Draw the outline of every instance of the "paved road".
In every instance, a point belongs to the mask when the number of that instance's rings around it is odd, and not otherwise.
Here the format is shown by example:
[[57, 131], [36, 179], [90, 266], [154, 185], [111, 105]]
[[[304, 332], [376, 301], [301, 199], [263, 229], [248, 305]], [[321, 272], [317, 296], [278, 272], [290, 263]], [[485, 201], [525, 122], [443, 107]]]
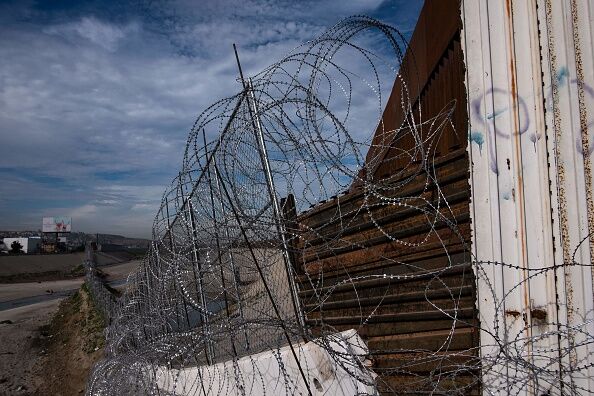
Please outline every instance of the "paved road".
[[71, 290], [57, 291], [57, 292], [34, 296], [21, 298], [8, 301], [4, 302], [0, 302], [0, 311], [10, 310], [21, 307], [39, 303], [53, 300], [57, 299], [61, 299], [72, 295], [79, 289], [73, 289]]
[[4, 284], [0, 284], [0, 311], [11, 309], [50, 300], [59, 299], [72, 295], [77, 290], [78, 290], [84, 281], [83, 277], [73, 279], [54, 281]]
[[[67, 297], [75, 293], [80, 287], [84, 281], [84, 277], [79, 278], [54, 281], [4, 284], [0, 284], [0, 311], [4, 311], [42, 302], [50, 301]], [[134, 260], [129, 262], [107, 265], [100, 267], [107, 275], [106, 281], [111, 285], [119, 288], [125, 286], [126, 281], [128, 274], [136, 269], [141, 261]]]
[[84, 281], [84, 277], [54, 281], [32, 282], [15, 283], [5, 284], [0, 284], [0, 302], [4, 302], [17, 299], [39, 295], [49, 294], [52, 291], [57, 292], [67, 290], [78, 289]]

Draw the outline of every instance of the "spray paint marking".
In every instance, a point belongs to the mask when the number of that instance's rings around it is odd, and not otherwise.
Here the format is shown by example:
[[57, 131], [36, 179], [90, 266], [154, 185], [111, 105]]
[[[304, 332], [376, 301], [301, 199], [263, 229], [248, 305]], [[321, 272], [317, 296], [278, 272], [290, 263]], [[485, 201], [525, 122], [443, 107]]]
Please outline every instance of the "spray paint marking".
[[[501, 125], [508, 125], [504, 117], [509, 117], [512, 110], [511, 106], [502, 106], [496, 104], [508, 103], [512, 93], [506, 89], [490, 88], [483, 95], [479, 95], [471, 101], [471, 119], [473, 127], [482, 126], [485, 130], [475, 129], [469, 133], [469, 141], [477, 145], [481, 154], [484, 143], [488, 138], [489, 167], [493, 173], [499, 174], [499, 167], [495, 153], [495, 143], [496, 137], [508, 139], [514, 135], [522, 135], [529, 131], [531, 123], [530, 116], [526, 102], [530, 97], [518, 96], [514, 106], [520, 122], [518, 132], [514, 132], [504, 129]], [[582, 86], [589, 100], [594, 103], [594, 88], [575, 78], [570, 78], [568, 68], [564, 66], [555, 74], [555, 81], [558, 87], [569, 86], [569, 90]], [[576, 138], [576, 150], [581, 155], [590, 156], [594, 151], [594, 136], [590, 133], [594, 124], [594, 119], [589, 119], [587, 123], [589, 145], [584, 146], [581, 138]], [[527, 136], [532, 143], [536, 153], [537, 147], [536, 142], [542, 138], [541, 131], [530, 131]], [[553, 90], [550, 86], [546, 91], [547, 111], [551, 111]], [[482, 109], [484, 102], [494, 103], [496, 107], [493, 112], [484, 115]]]

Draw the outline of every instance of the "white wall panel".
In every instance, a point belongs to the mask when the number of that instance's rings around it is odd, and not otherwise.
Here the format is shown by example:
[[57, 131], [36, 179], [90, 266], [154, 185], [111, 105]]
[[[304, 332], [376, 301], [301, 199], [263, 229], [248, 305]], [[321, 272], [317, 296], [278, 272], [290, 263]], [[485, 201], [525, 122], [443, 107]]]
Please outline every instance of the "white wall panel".
[[594, 321], [591, 259], [594, 248], [594, 197], [592, 193], [592, 143], [594, 80], [592, 17], [593, 5], [591, 1], [565, 0], [464, 0], [461, 9], [464, 29], [462, 35], [467, 75], [472, 200], [473, 244], [478, 282], [478, 305], [481, 323], [481, 346], [484, 394], [587, 394], [594, 390], [593, 353]]

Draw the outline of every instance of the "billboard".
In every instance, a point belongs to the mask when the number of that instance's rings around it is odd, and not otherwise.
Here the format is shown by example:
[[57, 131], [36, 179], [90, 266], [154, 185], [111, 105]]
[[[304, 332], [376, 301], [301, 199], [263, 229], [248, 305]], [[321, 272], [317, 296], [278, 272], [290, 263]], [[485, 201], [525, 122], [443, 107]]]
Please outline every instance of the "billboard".
[[44, 217], [43, 220], [42, 232], [71, 232], [72, 217]]

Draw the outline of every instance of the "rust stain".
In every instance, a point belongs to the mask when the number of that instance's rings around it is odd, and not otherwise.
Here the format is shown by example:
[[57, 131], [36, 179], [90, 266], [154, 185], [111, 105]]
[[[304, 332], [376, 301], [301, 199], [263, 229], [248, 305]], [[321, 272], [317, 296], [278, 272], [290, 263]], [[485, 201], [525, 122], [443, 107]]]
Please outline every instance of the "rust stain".
[[[443, 20], [459, 19], [459, 6], [454, 0], [425, 2], [423, 14], [430, 12], [430, 16], [420, 16], [418, 29], [427, 45], [420, 47], [411, 39], [411, 48], [417, 50], [416, 59], [422, 61], [419, 76], [403, 74], [398, 78], [420, 88], [409, 94], [426, 116], [438, 115], [450, 99], [444, 92], [452, 92], [458, 102], [451, 120], [455, 127], [444, 130], [435, 148], [436, 183], [428, 185], [423, 178], [414, 178], [420, 163], [402, 160], [398, 153], [417, 144], [406, 130], [397, 131], [406, 113], [402, 113], [400, 86], [404, 81], [397, 81], [387, 104], [382, 123], [377, 126], [366, 160], [366, 178], [394, 183], [410, 179], [398, 191], [378, 197], [361, 188], [352, 188], [338, 200], [329, 200], [298, 216], [303, 230], [298, 244], [303, 253], [300, 259], [305, 273], [300, 275], [301, 287], [299, 294], [313, 332], [320, 334], [330, 328], [351, 328], [354, 324], [366, 340], [372, 353], [382, 349], [397, 350], [404, 344], [415, 344], [428, 353], [435, 353], [446, 342], [451, 350], [467, 350], [473, 357], [479, 350], [478, 313], [476, 309], [476, 281], [471, 263], [447, 268], [450, 256], [461, 260], [469, 250], [470, 232], [470, 206], [469, 163], [466, 139], [458, 139], [455, 130], [468, 130], [467, 97], [464, 87], [465, 77], [459, 29], [450, 36], [443, 31]], [[381, 205], [384, 197], [387, 201], [408, 196], [419, 196], [419, 206], [441, 199], [441, 193], [451, 205], [446, 217], [457, 224], [457, 233], [440, 223], [428, 228], [425, 215], [393, 205]], [[465, 322], [455, 321], [425, 301], [428, 294], [440, 309], [453, 309], [447, 285], [460, 285], [458, 311]], [[435, 269], [439, 269], [446, 286], [422, 292]], [[390, 367], [393, 357], [375, 353], [373, 366]], [[323, 305], [313, 301], [311, 297], [321, 289], [328, 297]], [[387, 370], [380, 374], [381, 381], [394, 381], [396, 377]], [[365, 275], [384, 273], [383, 278], [365, 279]], [[438, 28], [439, 34], [431, 33]]]
[[[505, 4], [506, 8], [509, 66], [510, 86], [510, 94], [512, 102], [511, 108], [513, 113], [513, 129], [512, 134], [514, 141], [515, 170], [517, 183], [518, 187], [516, 193], [518, 199], [517, 203], [519, 211], [518, 227], [516, 232], [520, 243], [521, 253], [522, 267], [526, 268], [527, 258], [525, 231], [524, 194], [523, 187], [522, 164], [519, 119], [520, 117], [518, 109], [518, 96], [516, 78], [516, 62], [514, 50], [513, 21], [513, 17], [511, 5], [511, 0], [506, 0]], [[530, 306], [530, 293], [528, 284], [524, 284], [522, 288], [523, 304], [525, 308]], [[528, 325], [525, 330], [528, 337], [532, 336], [531, 328]], [[523, 269], [523, 279], [528, 279], [529, 275], [527, 269]], [[526, 318], [527, 323], [530, 323], [530, 318], [528, 314]]]
[[516, 318], [520, 316], [520, 312], [516, 310], [507, 310], [506, 309], [505, 314]]
[[531, 313], [531, 317], [542, 321], [546, 320], [547, 316], [547, 311], [541, 308], [535, 308], [530, 311]]
[[506, 8], [506, 14], [508, 18], [511, 18], [511, 4], [510, 0], [506, 0], [506, 4], [505, 2]]

